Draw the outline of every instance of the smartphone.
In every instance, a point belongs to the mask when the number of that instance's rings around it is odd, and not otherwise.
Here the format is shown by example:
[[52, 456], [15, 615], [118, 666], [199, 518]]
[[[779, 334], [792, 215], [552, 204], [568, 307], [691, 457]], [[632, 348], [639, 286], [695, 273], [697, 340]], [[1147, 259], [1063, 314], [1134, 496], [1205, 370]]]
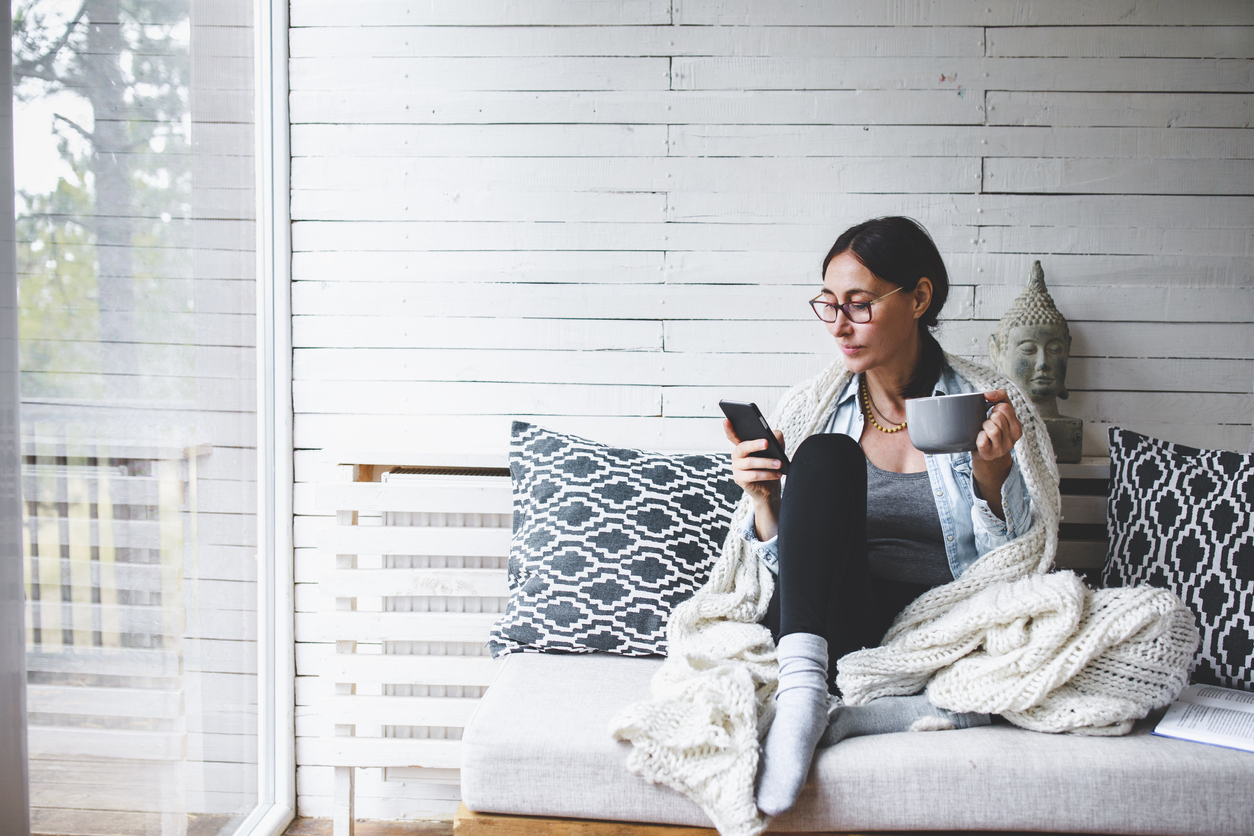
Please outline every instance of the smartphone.
[[766, 449], [754, 455], [779, 460], [781, 464], [780, 470], [781, 474], [787, 474], [790, 463], [774, 434], [755, 403], [749, 403], [720, 400], [719, 406], [730, 421], [735, 432], [742, 442], [753, 439], [767, 439], [768, 443]]

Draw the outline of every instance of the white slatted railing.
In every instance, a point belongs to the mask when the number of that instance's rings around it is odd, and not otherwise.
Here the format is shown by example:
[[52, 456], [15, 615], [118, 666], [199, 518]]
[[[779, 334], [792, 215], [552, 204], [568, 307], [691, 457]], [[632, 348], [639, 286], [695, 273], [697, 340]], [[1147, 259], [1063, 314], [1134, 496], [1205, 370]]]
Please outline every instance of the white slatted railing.
[[334, 610], [322, 613], [303, 630], [302, 641], [333, 643], [336, 651], [319, 668], [321, 710], [336, 735], [310, 741], [305, 753], [334, 768], [335, 836], [353, 833], [355, 769], [383, 767], [410, 782], [427, 783], [438, 808], [459, 797], [460, 736], [496, 669], [485, 648], [490, 629], [503, 610], [507, 596], [506, 570], [512, 526], [511, 497], [506, 455], [469, 456], [424, 467], [369, 464], [340, 465], [343, 482], [318, 486], [316, 501], [319, 510], [335, 512], [335, 523], [317, 535], [318, 550], [334, 561], [318, 583], [324, 601], [334, 602]]

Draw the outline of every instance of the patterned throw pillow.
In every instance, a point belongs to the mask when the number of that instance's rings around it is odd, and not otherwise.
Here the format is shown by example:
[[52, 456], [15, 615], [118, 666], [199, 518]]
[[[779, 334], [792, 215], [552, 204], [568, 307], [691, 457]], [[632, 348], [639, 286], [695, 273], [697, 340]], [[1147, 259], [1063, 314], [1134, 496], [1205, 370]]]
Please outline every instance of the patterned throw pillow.
[[671, 610], [705, 583], [728, 533], [732, 511], [743, 491], [731, 478], [730, 457], [709, 455], [670, 456], [604, 445], [516, 420], [512, 426], [510, 459], [514, 518], [509, 564], [509, 599], [506, 610], [490, 633], [489, 649], [493, 657], [520, 650], [535, 652], [612, 652], [625, 655], [649, 655], [666, 653], [665, 628]]
[[1202, 637], [1192, 682], [1254, 690], [1254, 456], [1177, 445], [1113, 427], [1109, 431], [1112, 473], [1108, 512], [1109, 553], [1103, 577], [1106, 587], [1146, 583], [1174, 591], [1195, 614]]

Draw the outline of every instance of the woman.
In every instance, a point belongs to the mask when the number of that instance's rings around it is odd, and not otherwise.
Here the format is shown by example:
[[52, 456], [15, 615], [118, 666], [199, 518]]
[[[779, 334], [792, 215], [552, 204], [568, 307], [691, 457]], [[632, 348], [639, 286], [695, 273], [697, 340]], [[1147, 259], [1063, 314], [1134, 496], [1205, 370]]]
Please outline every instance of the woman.
[[740, 441], [726, 419], [723, 428], [735, 447], [732, 454], [733, 478], [752, 499], [754, 512], [742, 534], [779, 577], [764, 622], [776, 638], [779, 668], [775, 718], [764, 743], [756, 798], [760, 810], [774, 816], [793, 806], [820, 738], [828, 745], [851, 735], [906, 730], [921, 717], [936, 717], [957, 727], [988, 723], [986, 715], [958, 715], [933, 708], [924, 696], [879, 699], [863, 707], [840, 707], [829, 724], [827, 693], [835, 688], [836, 660], [849, 652], [878, 643], [895, 616], [923, 591], [956, 578], [982, 555], [1024, 533], [1031, 525], [1031, 504], [1012, 451], [1023, 429], [1005, 390], [983, 393], [992, 407], [972, 454], [926, 456], [910, 444], [905, 419], [906, 398], [974, 391], [972, 385], [952, 368], [932, 334], [949, 289], [944, 262], [927, 232], [912, 219], [885, 216], [854, 226], [839, 236], [823, 263], [823, 288], [810, 303], [835, 340], [852, 378], [839, 395], [822, 431], [806, 438], [792, 455], [786, 492], [781, 490], [779, 462], [759, 457], [765, 440]]

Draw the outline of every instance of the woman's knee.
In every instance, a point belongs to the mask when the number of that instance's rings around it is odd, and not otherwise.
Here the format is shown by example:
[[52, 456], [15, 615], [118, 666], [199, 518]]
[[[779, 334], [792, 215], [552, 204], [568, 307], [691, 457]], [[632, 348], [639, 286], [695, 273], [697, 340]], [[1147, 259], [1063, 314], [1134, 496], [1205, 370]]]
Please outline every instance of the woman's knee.
[[790, 474], [798, 467], [805, 469], [816, 467], [826, 470], [852, 464], [865, 467], [863, 451], [857, 441], [847, 435], [839, 433], [823, 433], [809, 436], [802, 441], [790, 458]]

